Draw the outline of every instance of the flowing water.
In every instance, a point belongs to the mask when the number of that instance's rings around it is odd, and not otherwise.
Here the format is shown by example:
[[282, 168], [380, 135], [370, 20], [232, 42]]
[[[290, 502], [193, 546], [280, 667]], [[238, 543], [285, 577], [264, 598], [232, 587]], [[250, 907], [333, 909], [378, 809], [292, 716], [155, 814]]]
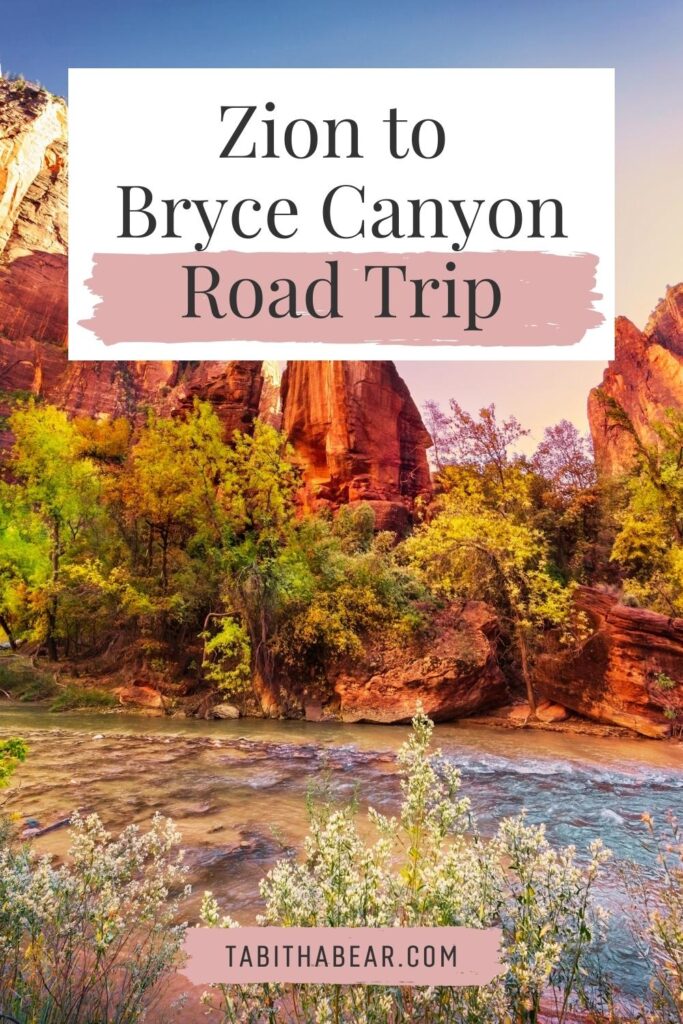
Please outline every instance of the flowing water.
[[[407, 728], [251, 720], [205, 722], [193, 720], [97, 714], [54, 714], [27, 706], [0, 705], [0, 738], [19, 734], [29, 742], [30, 754], [9, 794], [8, 808], [47, 825], [77, 809], [97, 812], [112, 831], [132, 822], [144, 825], [156, 810], [173, 818], [181, 831], [196, 897], [188, 911], [191, 915], [203, 890], [212, 889], [227, 913], [247, 925], [259, 911], [258, 882], [278, 858], [299, 852], [307, 829], [306, 796], [312, 784], [325, 780], [333, 792], [392, 813], [400, 800], [394, 753], [407, 735]], [[643, 857], [641, 814], [648, 812], [661, 821], [668, 810], [683, 811], [683, 746], [654, 741], [617, 739], [533, 731], [500, 730], [460, 723], [437, 726], [436, 742], [462, 773], [462, 792], [469, 797], [483, 833], [491, 832], [500, 818], [526, 809], [531, 822], [546, 822], [551, 841], [585, 849], [592, 838], [601, 837], [619, 859]], [[612, 871], [604, 881], [600, 898], [615, 912], [610, 964], [624, 990], [634, 989], [639, 980], [621, 916], [620, 889]], [[66, 828], [34, 840], [37, 849], [61, 855], [69, 844]]]

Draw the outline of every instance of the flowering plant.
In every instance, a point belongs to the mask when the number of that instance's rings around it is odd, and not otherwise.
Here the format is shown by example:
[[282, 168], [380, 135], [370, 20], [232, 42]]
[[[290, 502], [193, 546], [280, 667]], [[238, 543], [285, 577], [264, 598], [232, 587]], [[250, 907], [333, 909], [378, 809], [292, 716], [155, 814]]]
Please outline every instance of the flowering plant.
[[159, 980], [176, 965], [183, 930], [176, 923], [185, 870], [177, 847], [179, 836], [172, 822], [157, 815], [146, 833], [131, 825], [113, 839], [95, 814], [85, 818], [76, 815], [72, 820], [72, 842], [67, 863], [55, 868], [48, 857], [36, 858], [26, 846], [16, 849], [8, 839], [0, 844], [0, 1008], [18, 1021], [45, 1024], [132, 1024], [139, 1019], [155, 993]]
[[629, 898], [631, 926], [639, 956], [649, 968], [650, 980], [647, 996], [641, 1009], [640, 1019], [649, 1024], [683, 1024], [683, 831], [676, 817], [671, 813], [664, 828], [659, 827], [648, 813], [642, 815], [646, 830], [645, 849], [648, 855], [647, 866], [633, 862], [621, 866], [621, 878]]
[[[364, 839], [355, 807], [338, 808], [328, 801], [313, 809], [302, 862], [279, 861], [260, 886], [266, 907], [259, 924], [286, 926], [434, 926], [501, 927], [504, 973], [484, 987], [394, 988], [377, 986], [301, 985], [216, 986], [203, 999], [225, 1024], [294, 1021], [307, 1024], [408, 1024], [535, 1024], [540, 1018], [542, 997], [554, 1003], [556, 1021], [567, 1021], [571, 1006], [588, 998], [586, 975], [591, 955], [600, 939], [604, 915], [594, 903], [593, 889], [601, 867], [610, 854], [597, 842], [592, 845], [587, 866], [577, 866], [573, 847], [557, 851], [547, 841], [543, 827], [529, 824], [524, 815], [504, 820], [490, 839], [479, 835], [467, 800], [459, 796], [460, 773], [431, 748], [432, 724], [420, 711], [413, 720], [413, 732], [398, 754], [403, 798], [399, 816], [389, 818], [370, 808], [371, 840]], [[222, 917], [214, 897], [206, 893], [200, 920], [207, 926], [235, 926], [233, 919]]]

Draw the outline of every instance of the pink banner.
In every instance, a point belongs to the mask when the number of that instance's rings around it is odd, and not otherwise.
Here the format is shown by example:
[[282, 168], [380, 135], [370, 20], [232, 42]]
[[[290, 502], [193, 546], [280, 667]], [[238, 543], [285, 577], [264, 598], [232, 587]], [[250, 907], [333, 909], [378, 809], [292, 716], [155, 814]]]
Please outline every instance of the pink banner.
[[188, 959], [182, 971], [193, 984], [246, 984], [267, 982], [441, 986], [467, 986], [488, 984], [501, 970], [499, 951], [502, 932], [498, 929], [475, 929], [454, 927], [378, 928], [313, 928], [242, 927], [236, 928], [191, 928], [186, 932], [185, 949]]
[[81, 322], [108, 345], [123, 342], [261, 341], [266, 342], [390, 343], [411, 346], [464, 344], [486, 346], [568, 346], [578, 343], [589, 329], [600, 324], [604, 318], [593, 306], [597, 257], [590, 254], [562, 255], [517, 251], [447, 255], [440, 253], [287, 253], [95, 254], [90, 289], [102, 299], [90, 320]]

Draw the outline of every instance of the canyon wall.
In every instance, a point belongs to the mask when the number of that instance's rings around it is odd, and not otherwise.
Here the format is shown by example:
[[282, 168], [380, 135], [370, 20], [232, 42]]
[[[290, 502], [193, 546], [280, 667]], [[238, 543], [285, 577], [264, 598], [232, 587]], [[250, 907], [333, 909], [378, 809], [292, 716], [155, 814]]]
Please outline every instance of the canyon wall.
[[615, 332], [615, 359], [609, 363], [600, 386], [591, 391], [588, 402], [589, 421], [598, 469], [605, 475], [619, 475], [632, 465], [636, 450], [636, 441], [627, 428], [616, 422], [610, 410], [614, 402], [625, 413], [640, 443], [650, 446], [657, 444], [657, 436], [652, 424], [662, 419], [668, 408], [683, 408], [683, 284], [668, 288], [642, 332], [626, 317], [617, 318]]
[[0, 334], [16, 341], [29, 338], [63, 344], [66, 337], [66, 262], [67, 240], [66, 109], [63, 101], [27, 83], [0, 80], [0, 280]]
[[[126, 417], [140, 424], [150, 407], [164, 416], [190, 409], [195, 398], [211, 402], [224, 425], [227, 439], [235, 429], [250, 430], [256, 416], [287, 433], [301, 461], [305, 483], [303, 498], [308, 506], [368, 500], [374, 505], [378, 528], [405, 529], [415, 497], [430, 490], [426, 448], [432, 443], [408, 390], [391, 362], [325, 362], [292, 364], [281, 385], [279, 364], [259, 361], [185, 362], [67, 362], [67, 110], [63, 101], [30, 84], [0, 79], [0, 415], [7, 413], [16, 394], [31, 394], [56, 404], [72, 415]], [[0, 448], [9, 446], [10, 435], [0, 427]]]
[[366, 502], [373, 506], [378, 529], [406, 529], [414, 500], [430, 491], [430, 476], [426, 453], [431, 441], [410, 392], [391, 361], [292, 362], [286, 369], [282, 384], [283, 427], [301, 458], [304, 470], [306, 504], [314, 508]]
[[[67, 188], [68, 182], [67, 113], [64, 101], [27, 82], [0, 80], [0, 393], [0, 414], [6, 414], [16, 393], [31, 394], [56, 404], [73, 415], [126, 417], [140, 422], [150, 407], [165, 415], [191, 406], [195, 396], [212, 402], [229, 435], [234, 429], [249, 429], [259, 409], [262, 379], [260, 362], [181, 363], [177, 362], [67, 362]], [[0, 446], [6, 447], [10, 440], [6, 428], [0, 436]]]

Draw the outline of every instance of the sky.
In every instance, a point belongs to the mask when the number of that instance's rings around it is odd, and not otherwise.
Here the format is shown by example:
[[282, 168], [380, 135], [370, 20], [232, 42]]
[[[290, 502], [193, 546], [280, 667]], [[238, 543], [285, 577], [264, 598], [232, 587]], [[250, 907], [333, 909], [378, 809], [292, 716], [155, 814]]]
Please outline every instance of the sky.
[[[4, 71], [20, 73], [65, 96], [68, 66], [228, 66], [499, 66], [616, 67], [617, 94], [617, 311], [642, 326], [667, 286], [683, 279], [683, 201], [680, 194], [683, 159], [683, 132], [680, 128], [683, 103], [683, 2], [679, 0], [577, 0], [561, 3], [549, 0], [436, 0], [422, 5], [411, 0], [299, 0], [291, 3], [275, 0], [136, 0], [15, 3], [5, 0], [0, 3], [0, 63]], [[602, 363], [398, 363], [420, 407], [429, 397], [445, 403], [450, 396], [471, 409], [494, 401], [502, 414], [515, 413], [539, 440], [544, 426], [565, 416], [585, 428], [585, 400], [588, 389], [602, 378]]]

